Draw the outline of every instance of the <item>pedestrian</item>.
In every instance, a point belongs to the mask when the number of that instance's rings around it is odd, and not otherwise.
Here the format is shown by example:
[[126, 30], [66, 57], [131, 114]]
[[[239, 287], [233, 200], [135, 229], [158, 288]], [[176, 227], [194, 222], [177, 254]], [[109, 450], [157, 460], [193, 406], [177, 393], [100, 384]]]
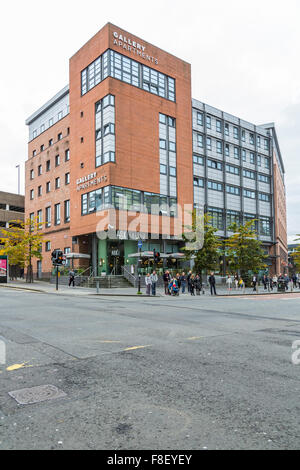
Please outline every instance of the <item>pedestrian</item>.
[[188, 292], [190, 292], [190, 280], [192, 273], [191, 269], [188, 273], [187, 278], [187, 280]]
[[273, 285], [273, 286], [277, 287], [278, 278], [276, 274], [275, 274], [272, 279]]
[[169, 271], [166, 271], [163, 275], [164, 286], [165, 290], [165, 295], [169, 295], [169, 285], [171, 278]]
[[240, 287], [243, 291], [244, 289], [244, 279], [243, 281], [242, 276], [239, 280], [239, 289]]
[[150, 274], [148, 273], [145, 278], [146, 290], [146, 295], [150, 296], [150, 291], [152, 282], [151, 279]]
[[287, 274], [284, 274], [284, 279], [286, 291], [288, 291], [289, 285], [290, 280]]
[[292, 275], [293, 288], [295, 288], [296, 290], [297, 286], [297, 277], [295, 273]]
[[179, 291], [181, 287], [181, 276], [178, 272], [176, 275], [177, 284]]
[[257, 277], [255, 274], [252, 278], [253, 292], [257, 292], [256, 285], [257, 287]]
[[158, 277], [155, 270], [154, 272], [153, 270], [153, 272], [150, 277], [151, 281], [152, 293], [153, 296], [156, 296], [156, 286], [158, 281]]
[[190, 278], [190, 292], [192, 296], [195, 296], [195, 278], [193, 274], [192, 274]]
[[265, 275], [264, 274], [262, 281], [262, 282], [264, 286], [264, 290], [267, 290], [268, 281], [268, 277]]
[[187, 275], [186, 277], [185, 272], [182, 272], [181, 277], [180, 275], [180, 280], [179, 289], [181, 285], [182, 288], [182, 294], [185, 294], [185, 292], [187, 281]]
[[196, 295], [200, 295], [202, 286], [202, 282], [200, 277], [198, 273], [195, 278], [195, 283], [194, 281], [196, 291]]
[[70, 270], [69, 273], [69, 288], [72, 284], [74, 288], [75, 286], [75, 272], [72, 270]]
[[228, 274], [226, 282], [229, 293], [230, 292], [232, 288], [232, 277], [229, 275]]
[[217, 295], [216, 290], [216, 286], [215, 288], [216, 282], [216, 278], [215, 280], [214, 272], [211, 272], [211, 275], [209, 277], [210, 291], [211, 289], [211, 295]]
[[234, 279], [236, 291], [238, 288], [238, 283], [239, 279], [237, 274], [235, 274]]

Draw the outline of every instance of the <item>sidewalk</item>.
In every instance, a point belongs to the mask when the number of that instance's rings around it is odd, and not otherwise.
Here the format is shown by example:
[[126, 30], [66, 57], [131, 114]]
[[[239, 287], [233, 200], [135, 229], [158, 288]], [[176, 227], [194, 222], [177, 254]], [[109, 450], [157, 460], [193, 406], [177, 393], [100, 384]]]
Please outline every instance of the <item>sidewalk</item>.
[[[8, 284], [0, 284], [0, 287], [25, 290], [34, 292], [47, 293], [61, 295], [97, 295], [97, 290], [94, 288], [76, 287], [60, 286], [56, 292], [56, 286], [47, 282], [36, 280], [32, 285], [23, 280], [18, 280], [16, 281], [9, 281]], [[277, 288], [272, 291], [264, 290], [263, 286], [259, 286], [257, 295], [252, 288], [240, 289], [233, 289], [229, 292], [225, 286], [216, 286], [217, 293], [219, 297], [249, 296], [285, 294], [300, 293], [300, 289], [291, 290], [283, 292], [277, 292]], [[98, 295], [103, 296], [141, 297], [150, 297], [146, 295], [146, 289], [142, 286], [142, 295], [137, 295], [137, 288], [131, 287], [126, 288], [100, 288]], [[164, 293], [164, 288], [157, 288], [157, 297], [169, 298]], [[205, 297], [211, 297], [210, 292], [210, 287], [205, 287]], [[192, 296], [186, 291], [186, 294], [180, 294], [180, 298], [187, 298]]]

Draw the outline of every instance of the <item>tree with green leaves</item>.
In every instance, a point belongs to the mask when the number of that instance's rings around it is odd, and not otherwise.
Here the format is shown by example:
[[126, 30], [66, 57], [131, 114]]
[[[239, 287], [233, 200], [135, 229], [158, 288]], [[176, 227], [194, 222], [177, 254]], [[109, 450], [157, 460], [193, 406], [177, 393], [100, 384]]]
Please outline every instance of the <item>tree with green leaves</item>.
[[[292, 256], [295, 267], [298, 272], [300, 272], [300, 244], [299, 244], [296, 249], [292, 254], [291, 256]], [[298, 239], [294, 240], [296, 241], [300, 241], [300, 238]], [[298, 236], [300, 237], [300, 235], [296, 235]]]
[[262, 242], [258, 240], [258, 236], [255, 227], [255, 219], [245, 223], [244, 225], [240, 225], [233, 223], [228, 230], [234, 233], [225, 241], [226, 256], [229, 270], [232, 274], [238, 271], [244, 280], [247, 280], [249, 271], [257, 273], [267, 267], [266, 262], [267, 256], [262, 246]]
[[220, 254], [219, 249], [221, 245], [220, 239], [215, 233], [219, 230], [211, 225], [211, 217], [206, 213], [200, 213], [199, 215], [195, 209], [192, 214], [192, 226], [186, 226], [188, 232], [183, 235], [184, 238], [187, 243], [183, 250], [186, 254], [187, 259], [194, 258], [194, 271], [200, 274], [204, 271], [215, 271], [219, 266], [219, 262]]
[[38, 222], [37, 218], [34, 219], [29, 219], [24, 222], [19, 220], [15, 221], [10, 221], [17, 225], [13, 225], [8, 229], [2, 231], [3, 236], [0, 240], [0, 255], [7, 255], [9, 260], [9, 265], [16, 265], [27, 270], [26, 282], [33, 283], [33, 277], [32, 260], [35, 259], [42, 260], [41, 246], [43, 242], [45, 242], [43, 233], [41, 231], [42, 224]]

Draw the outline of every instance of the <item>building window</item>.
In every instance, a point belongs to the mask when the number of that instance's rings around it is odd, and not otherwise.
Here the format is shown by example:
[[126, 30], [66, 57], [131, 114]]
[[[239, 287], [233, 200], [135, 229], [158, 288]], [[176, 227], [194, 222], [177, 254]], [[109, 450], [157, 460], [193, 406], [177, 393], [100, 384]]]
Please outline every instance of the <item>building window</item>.
[[53, 124], [53, 118], [50, 118], [49, 121], [49, 126], [50, 128]]
[[167, 166], [164, 164], [160, 164], [160, 174], [166, 175], [167, 173]]
[[51, 184], [52, 183], [48, 182], [46, 184], [46, 193], [49, 193], [51, 189]]
[[246, 179], [247, 178], [254, 180], [256, 179], [255, 174], [255, 172], [249, 170], [243, 169], [243, 175]]
[[229, 136], [229, 125], [230, 124], [226, 123], [225, 124], [224, 130], [225, 136]]
[[66, 200], [64, 203], [64, 209], [65, 223], [71, 222], [70, 221], [70, 200]]
[[258, 174], [258, 181], [265, 183], [269, 183], [268, 184], [270, 183], [270, 177], [266, 175]]
[[260, 148], [261, 146], [261, 137], [259, 136], [257, 136], [257, 147]]
[[61, 110], [58, 114], [58, 120], [61, 120], [63, 116], [63, 112]]
[[270, 195], [268, 194], [263, 193], [259, 193], [259, 200], [265, 202], [270, 202]]
[[225, 144], [225, 156], [228, 156], [229, 158], [230, 154], [230, 148], [229, 144]]
[[272, 226], [270, 218], [266, 217], [260, 217], [259, 222], [259, 229], [260, 235], [265, 236], [271, 236], [272, 228]]
[[195, 155], [193, 155], [193, 163], [199, 165], [204, 165], [204, 161], [203, 157]]
[[204, 181], [203, 179], [198, 177], [194, 177], [193, 180], [194, 184], [193, 182], [194, 186], [199, 187], [204, 187]]
[[240, 195], [240, 188], [235, 186], [227, 185], [226, 186], [226, 191], [229, 195], [230, 194], [238, 196]]
[[222, 170], [223, 166], [222, 168], [222, 163], [220, 162], [215, 161], [208, 159], [207, 161], [207, 165], [208, 167], [213, 169]]
[[70, 173], [66, 173], [65, 176], [65, 185], [71, 184], [70, 183]]
[[50, 139], [49, 142], [49, 147], [53, 145], [53, 139]]
[[229, 173], [236, 175], [239, 175], [240, 173], [240, 169], [237, 167], [232, 165], [226, 164], [226, 172]]
[[239, 149], [238, 147], [234, 147], [234, 157], [235, 159], [239, 159], [240, 158]]
[[245, 189], [243, 191], [243, 196], [247, 198], [254, 199], [256, 198], [256, 194], [255, 191], [252, 191]]
[[245, 130], [242, 130], [241, 134], [241, 138], [242, 142], [245, 142], [246, 140], [246, 134]]
[[218, 133], [221, 133], [222, 131], [222, 124], [220, 120], [216, 120], [216, 129]]
[[50, 160], [47, 160], [46, 163], [46, 172], [49, 172], [51, 168], [51, 165]]
[[113, 95], [108, 95], [96, 103], [95, 108], [95, 125], [96, 133], [95, 131], [96, 151], [96, 168], [110, 162], [115, 162], [115, 99]]
[[257, 157], [257, 163], [258, 167], [261, 167], [261, 157], [259, 154]]
[[60, 156], [58, 155], [56, 155], [55, 160], [55, 165], [56, 167], [60, 165]]
[[43, 152], [44, 150], [44, 144], [40, 146], [40, 152]]
[[227, 210], [226, 216], [226, 220], [227, 228], [228, 228], [235, 223], [239, 225], [240, 225], [240, 213], [236, 211], [231, 210]]
[[208, 214], [210, 218], [209, 222], [213, 227], [218, 229], [219, 230], [224, 230], [224, 220], [223, 211], [222, 209], [212, 208], [208, 208]]
[[62, 133], [59, 133], [57, 139], [58, 141], [62, 140]]
[[54, 206], [54, 221], [55, 225], [60, 225], [61, 222], [60, 217], [60, 203]]
[[197, 112], [197, 123], [199, 126], [203, 126], [203, 113]]
[[51, 225], [51, 207], [46, 207], [45, 212], [46, 218], [45, 216], [46, 228], [49, 228]]
[[83, 95], [97, 85], [103, 80], [109, 76], [113, 77], [126, 83], [132, 85], [159, 96], [167, 99], [171, 101], [175, 101], [175, 80], [155, 70], [141, 64], [112, 50], [108, 50], [81, 72], [81, 94]]
[[203, 148], [203, 135], [199, 134], [197, 134], [197, 144], [198, 148]]
[[242, 158], [243, 162], [246, 162], [246, 150], [244, 149], [242, 149]]
[[38, 197], [42, 196], [42, 186], [38, 186]]
[[51, 251], [51, 242], [49, 241], [48, 240], [45, 244], [45, 251], [47, 252]]
[[42, 219], [42, 210], [38, 210], [37, 213], [37, 218], [38, 228], [41, 229], [42, 223], [43, 222]]
[[37, 130], [34, 130], [33, 133], [33, 139], [37, 137]]
[[207, 150], [211, 151], [212, 149], [212, 139], [209, 137], [206, 138]]
[[269, 151], [269, 140], [268, 139], [264, 139], [264, 149], [268, 151]]
[[212, 121], [210, 116], [206, 116], [206, 125], [207, 129], [211, 129], [211, 121]]
[[34, 169], [30, 170], [30, 180], [33, 180], [34, 178], [34, 170], [32, 170]]
[[70, 151], [68, 148], [65, 152], [65, 162], [69, 161], [70, 159]]
[[250, 133], [249, 134], [249, 141], [251, 145], [254, 145], [254, 134]]
[[39, 165], [38, 168], [38, 176], [41, 176], [42, 174], [42, 165]]
[[250, 163], [255, 165], [255, 154], [251, 152], [250, 155]]
[[212, 190], [219, 191], [223, 191], [223, 184], [216, 182], [212, 181], [208, 181], [207, 184], [207, 188]]
[[30, 190], [30, 200], [33, 200], [34, 198], [34, 190], [32, 190], [34, 189]]
[[233, 130], [233, 134], [235, 139], [239, 139], [239, 129], [236, 127], [234, 127]]
[[58, 176], [55, 180], [55, 189], [59, 189], [60, 187], [60, 179]]

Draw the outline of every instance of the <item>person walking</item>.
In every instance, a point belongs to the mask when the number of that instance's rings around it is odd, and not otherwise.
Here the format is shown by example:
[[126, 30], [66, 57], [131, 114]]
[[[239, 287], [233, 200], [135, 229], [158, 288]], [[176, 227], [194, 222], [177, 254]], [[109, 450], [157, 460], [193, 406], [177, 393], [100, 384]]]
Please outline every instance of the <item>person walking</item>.
[[180, 282], [179, 289], [181, 285], [182, 288], [182, 294], [185, 294], [185, 292], [187, 281], [187, 275], [186, 277], [185, 272], [182, 272], [182, 273], [180, 277]]
[[195, 278], [193, 274], [192, 274], [190, 278], [190, 292], [192, 296], [195, 296]]
[[293, 288], [296, 289], [297, 287], [297, 277], [295, 273], [292, 275]]
[[229, 292], [231, 292], [232, 286], [232, 277], [229, 275], [228, 274], [226, 282], [227, 286]]
[[273, 286], [277, 287], [278, 278], [276, 274], [275, 274], [272, 279], [273, 285]]
[[252, 278], [253, 292], [257, 292], [257, 287], [256, 289], [257, 283], [257, 277], [255, 274]]
[[284, 279], [286, 291], [288, 291], [289, 287], [289, 284], [290, 280], [287, 274], [284, 274]]
[[239, 279], [237, 274], [235, 274], [234, 279], [235, 287], [237, 291], [238, 288], [238, 283]]
[[165, 291], [165, 295], [169, 295], [170, 294], [169, 289], [169, 285], [171, 278], [169, 271], [166, 271], [163, 275], [163, 279]]
[[191, 269], [188, 273], [187, 278], [187, 280], [188, 292], [190, 292], [190, 280], [192, 273]]
[[199, 296], [201, 292], [202, 284], [200, 276], [197, 274], [195, 278], [195, 283], [196, 295]]
[[158, 281], [158, 277], [155, 270], [154, 272], [153, 270], [153, 272], [150, 277], [151, 281], [152, 293], [153, 296], [156, 296], [156, 286]]
[[262, 281], [262, 282], [264, 286], [264, 290], [267, 290], [268, 282], [268, 277], [265, 275], [264, 274]]
[[211, 275], [209, 277], [209, 281], [211, 293], [211, 295], [217, 295], [216, 290], [216, 280], [214, 274], [214, 272], [211, 272]]
[[75, 272], [72, 270], [70, 270], [69, 273], [69, 288], [72, 284], [74, 288], [75, 286]]
[[148, 273], [145, 278], [146, 290], [146, 295], [150, 296], [150, 292], [152, 283], [151, 278], [149, 273]]

